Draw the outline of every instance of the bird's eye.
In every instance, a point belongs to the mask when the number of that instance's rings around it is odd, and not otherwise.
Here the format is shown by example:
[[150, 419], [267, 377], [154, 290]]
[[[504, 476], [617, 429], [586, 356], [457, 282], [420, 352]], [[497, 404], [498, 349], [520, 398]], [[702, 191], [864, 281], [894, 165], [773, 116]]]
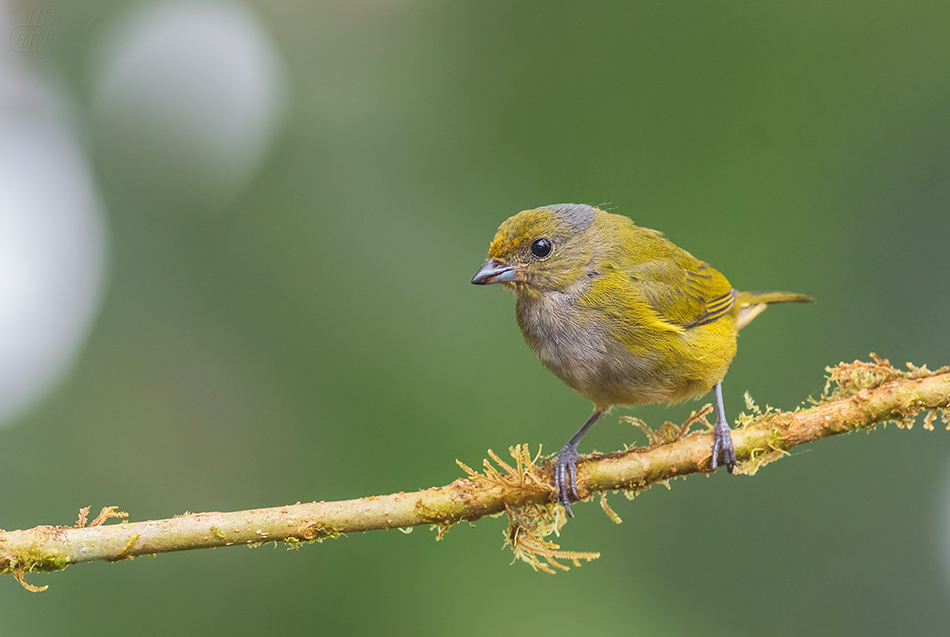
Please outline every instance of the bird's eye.
[[539, 259], [547, 257], [551, 252], [553, 248], [553, 244], [549, 239], [542, 237], [532, 242], [530, 249], [532, 255]]

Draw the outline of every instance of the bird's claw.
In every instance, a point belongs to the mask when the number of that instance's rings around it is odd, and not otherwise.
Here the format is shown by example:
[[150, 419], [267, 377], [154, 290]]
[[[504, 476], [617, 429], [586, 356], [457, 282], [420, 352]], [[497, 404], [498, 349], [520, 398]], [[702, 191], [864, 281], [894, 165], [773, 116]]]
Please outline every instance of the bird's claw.
[[729, 473], [733, 473], [736, 463], [736, 456], [729, 425], [722, 416], [719, 416], [714, 426], [713, 431], [714, 441], [711, 462], [711, 467], [714, 472], [719, 465], [725, 465]]
[[570, 507], [571, 495], [575, 501], [580, 499], [576, 483], [577, 472], [576, 463], [579, 458], [575, 445], [567, 444], [560, 451], [557, 458], [555, 472], [555, 485], [561, 502], [570, 518], [575, 517]]

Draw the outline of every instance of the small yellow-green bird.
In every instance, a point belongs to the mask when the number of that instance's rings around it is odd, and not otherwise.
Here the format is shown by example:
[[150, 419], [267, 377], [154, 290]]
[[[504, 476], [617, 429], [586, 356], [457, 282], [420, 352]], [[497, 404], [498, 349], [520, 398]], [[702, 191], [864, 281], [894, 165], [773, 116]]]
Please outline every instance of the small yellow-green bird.
[[724, 410], [720, 385], [736, 352], [737, 332], [771, 303], [813, 301], [809, 296], [784, 292], [738, 292], [721, 273], [664, 238], [659, 232], [636, 226], [629, 218], [583, 204], [556, 204], [521, 212], [502, 223], [489, 249], [489, 258], [474, 275], [472, 284], [501, 283], [515, 292], [517, 322], [529, 347], [554, 374], [594, 403], [594, 413], [559, 452], [554, 476], [560, 499], [571, 518], [570, 500], [579, 498], [576, 483], [577, 446], [582, 437], [612, 405], [669, 402], [699, 398], [715, 388], [717, 414], [710, 468], [725, 464], [731, 473], [737, 460]]

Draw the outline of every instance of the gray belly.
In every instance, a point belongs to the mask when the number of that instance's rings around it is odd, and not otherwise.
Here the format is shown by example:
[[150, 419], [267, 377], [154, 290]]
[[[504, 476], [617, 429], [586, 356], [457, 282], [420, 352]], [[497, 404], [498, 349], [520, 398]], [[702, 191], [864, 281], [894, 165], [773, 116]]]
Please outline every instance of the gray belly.
[[550, 293], [541, 298], [519, 299], [517, 306], [518, 322], [527, 344], [539, 357], [544, 365], [571, 387], [602, 407], [617, 404], [652, 403], [671, 400], [670, 392], [661, 380], [661, 356], [648, 354], [639, 356], [633, 354], [619, 341], [611, 336], [593, 320], [591, 315], [580, 310], [566, 293]]

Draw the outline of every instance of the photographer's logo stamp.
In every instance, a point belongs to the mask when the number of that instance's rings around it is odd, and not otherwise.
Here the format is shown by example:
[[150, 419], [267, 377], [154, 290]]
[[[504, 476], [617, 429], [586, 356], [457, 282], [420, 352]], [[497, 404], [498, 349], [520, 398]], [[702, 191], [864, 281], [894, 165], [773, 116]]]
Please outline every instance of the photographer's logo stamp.
[[10, 33], [9, 42], [12, 49], [18, 52], [18, 58], [37, 58], [41, 57], [49, 32], [54, 12], [54, 8], [32, 8], [27, 23], [15, 27]]

